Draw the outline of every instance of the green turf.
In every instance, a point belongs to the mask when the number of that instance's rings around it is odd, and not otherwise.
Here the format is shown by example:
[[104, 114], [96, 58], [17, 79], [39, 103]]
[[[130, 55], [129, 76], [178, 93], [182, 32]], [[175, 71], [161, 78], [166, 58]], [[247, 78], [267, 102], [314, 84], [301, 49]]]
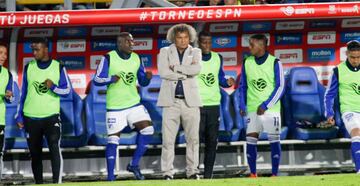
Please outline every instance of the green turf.
[[164, 180], [131, 181], [102, 182], [79, 182], [65, 183], [61, 185], [68, 186], [95, 186], [99, 185], [104, 186], [112, 185], [131, 186], [233, 186], [275, 186], [360, 186], [360, 175], [352, 174], [332, 174], [330, 175], [308, 176], [284, 176], [272, 178], [268, 177], [254, 179], [248, 178], [234, 178], [224, 179], [202, 180], [191, 180], [181, 179], [168, 181]]

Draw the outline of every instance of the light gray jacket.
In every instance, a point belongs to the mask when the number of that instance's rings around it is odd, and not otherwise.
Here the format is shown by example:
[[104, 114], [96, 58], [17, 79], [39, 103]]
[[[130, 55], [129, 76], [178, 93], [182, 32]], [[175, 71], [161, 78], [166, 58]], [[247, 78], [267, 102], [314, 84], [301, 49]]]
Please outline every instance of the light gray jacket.
[[[201, 50], [193, 47], [189, 45], [187, 49], [184, 51], [184, 55], [183, 60], [181, 66], [177, 50], [175, 44], [172, 44], [168, 47], [161, 48], [159, 53], [157, 62], [158, 68], [158, 72], [162, 80], [161, 87], [158, 100], [157, 105], [161, 107], [165, 107], [172, 106], [175, 100], [175, 90], [178, 80], [182, 80], [185, 98], [187, 105], [191, 107], [198, 107], [202, 106], [199, 91], [197, 80], [197, 76], [201, 69], [201, 63], [200, 63], [202, 59]], [[174, 69], [172, 71], [169, 67], [174, 65]]]

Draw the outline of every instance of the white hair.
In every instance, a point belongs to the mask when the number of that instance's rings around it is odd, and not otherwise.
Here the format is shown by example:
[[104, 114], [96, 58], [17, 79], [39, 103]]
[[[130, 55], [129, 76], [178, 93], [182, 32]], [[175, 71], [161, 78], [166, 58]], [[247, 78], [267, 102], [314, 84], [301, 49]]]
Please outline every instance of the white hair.
[[185, 24], [177, 24], [173, 26], [168, 30], [167, 35], [166, 37], [169, 42], [174, 43], [175, 43], [175, 37], [178, 32], [188, 32], [190, 39], [191, 44], [197, 40], [197, 36], [196, 31], [191, 25]]

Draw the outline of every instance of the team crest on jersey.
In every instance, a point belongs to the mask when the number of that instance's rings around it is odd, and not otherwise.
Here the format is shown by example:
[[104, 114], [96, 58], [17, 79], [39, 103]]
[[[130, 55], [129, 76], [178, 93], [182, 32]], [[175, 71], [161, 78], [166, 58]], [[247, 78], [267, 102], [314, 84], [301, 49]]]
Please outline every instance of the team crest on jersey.
[[37, 93], [37, 94], [41, 95], [47, 93], [49, 89], [45, 84], [45, 82], [40, 83], [36, 81], [31, 84], [34, 86], [34, 87]]
[[355, 92], [356, 94], [360, 95], [360, 87], [357, 83], [354, 83], [350, 84], [350, 85]]
[[264, 79], [260, 78], [256, 80], [251, 80], [251, 83], [253, 87], [257, 90], [261, 92], [266, 88], [267, 84], [267, 83]]
[[215, 81], [215, 75], [212, 73], [208, 73], [210, 74], [202, 74], [200, 75], [200, 79], [204, 81], [202, 82], [204, 82], [206, 86], [210, 87], [214, 85]]
[[123, 81], [126, 85], [130, 85], [131, 84], [135, 81], [135, 77], [134, 73], [130, 72], [127, 73], [122, 71], [121, 73], [120, 71], [120, 76]]

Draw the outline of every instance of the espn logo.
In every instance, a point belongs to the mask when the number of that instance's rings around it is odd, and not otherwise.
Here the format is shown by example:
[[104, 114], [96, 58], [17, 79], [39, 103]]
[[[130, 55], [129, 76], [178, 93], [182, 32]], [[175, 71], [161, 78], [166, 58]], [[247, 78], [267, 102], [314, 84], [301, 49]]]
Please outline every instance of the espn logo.
[[219, 52], [219, 53], [223, 58], [223, 65], [226, 66], [236, 66], [237, 64], [237, 52], [233, 51], [229, 52]]
[[134, 39], [134, 44], [133, 49], [136, 50], [152, 50], [153, 46], [153, 39], [151, 38], [136, 38], [138, 39]]
[[303, 62], [303, 54], [302, 49], [285, 49], [281, 50], [275, 50], [274, 55], [283, 63], [299, 63]]
[[86, 48], [86, 41], [81, 39], [82, 40], [58, 40], [57, 45], [57, 52], [84, 52]]
[[327, 32], [310, 32], [309, 31], [307, 40], [308, 44], [331, 44], [335, 43], [336, 39], [336, 32], [334, 31], [329, 31]]

